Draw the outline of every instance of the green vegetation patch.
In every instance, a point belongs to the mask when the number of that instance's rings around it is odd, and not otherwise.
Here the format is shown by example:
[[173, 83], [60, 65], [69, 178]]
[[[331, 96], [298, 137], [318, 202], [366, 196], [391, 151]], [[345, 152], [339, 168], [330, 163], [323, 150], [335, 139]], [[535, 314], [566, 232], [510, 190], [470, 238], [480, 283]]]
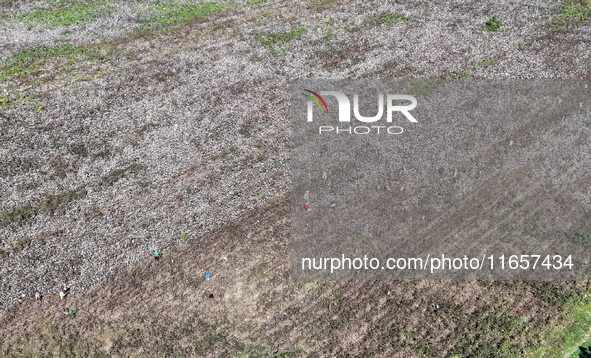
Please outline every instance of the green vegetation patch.
[[494, 61], [488, 58], [484, 58], [479, 61], [472, 64], [469, 67], [462, 70], [455, 70], [441, 76], [440, 78], [445, 79], [451, 78], [452, 79], [462, 79], [467, 78], [474, 73], [478, 72], [480, 70], [485, 69], [492, 66], [499, 66], [499, 61]]
[[30, 219], [37, 215], [38, 211], [34, 208], [30, 206], [24, 206], [20, 207], [17, 207], [3, 213], [0, 218], [0, 227], [19, 226], [23, 224]]
[[56, 195], [49, 195], [39, 206], [35, 207], [31, 205], [27, 205], [14, 208], [5, 212], [0, 215], [0, 227], [20, 226], [32, 219], [39, 213], [44, 213], [53, 215], [57, 210], [64, 207], [70, 203], [86, 196], [87, 192], [85, 188], [81, 187], [73, 190], [68, 190], [61, 192]]
[[10, 97], [6, 96], [4, 97], [0, 97], [0, 109], [3, 110], [9, 109], [15, 107], [24, 103], [31, 98], [27, 96], [26, 97], [22, 91], [21, 93], [15, 94], [14, 97]]
[[556, 26], [561, 27], [568, 25], [570, 23], [578, 24], [591, 18], [591, 1], [584, 0], [584, 1], [571, 0], [569, 1], [565, 1], [564, 5], [561, 9], [561, 13], [557, 16], [552, 19], [552, 24]]
[[381, 24], [392, 26], [397, 24], [406, 22], [410, 20], [410, 17], [405, 16], [400, 14], [397, 14], [386, 11], [376, 15], [372, 18], [371, 22]]
[[87, 59], [91, 59], [97, 56], [97, 52], [88, 48], [73, 47], [70, 43], [56, 46], [44, 46], [39, 48], [27, 49], [17, 52], [4, 63], [0, 65], [0, 81], [5, 81], [10, 76], [16, 76], [18, 77], [37, 73], [47, 60], [54, 58], [61, 58], [74, 61], [78, 58], [82, 57]]
[[143, 166], [134, 163], [127, 166], [123, 168], [113, 170], [113, 171], [102, 178], [99, 185], [112, 185], [119, 180], [131, 174], [136, 176], [142, 168], [143, 170]]
[[515, 344], [512, 337], [521, 336], [526, 335], [531, 328], [524, 324], [520, 318], [511, 315], [505, 312], [503, 308], [497, 309], [482, 309], [475, 321], [475, 326], [471, 328], [471, 331], [462, 338], [454, 348], [454, 353], [462, 357], [474, 356], [475, 357], [515, 357], [519, 356], [522, 348]]
[[109, 14], [112, 10], [108, 2], [87, 2], [67, 7], [62, 7], [47, 9], [41, 9], [15, 17], [19, 20], [32, 27], [39, 26], [46, 28], [53, 28], [62, 26], [77, 25], [82, 25], [87, 23], [98, 17]]
[[77, 189], [64, 191], [56, 195], [52, 195], [42, 202], [39, 208], [39, 212], [50, 214], [54, 214], [57, 210], [72, 202], [83, 198], [88, 194], [85, 188], [82, 187]]
[[266, 33], [261, 33], [256, 36], [256, 40], [262, 45], [268, 48], [271, 53], [275, 55], [285, 55], [285, 51], [277, 52], [274, 47], [279, 44], [285, 44], [296, 38], [303, 36], [307, 31], [306, 27], [301, 26], [286, 32]]
[[562, 320], [563, 324], [558, 327], [544, 336], [542, 347], [531, 353], [531, 356], [540, 357], [563, 357], [567, 354], [572, 357], [579, 357], [579, 351], [585, 351], [588, 346], [588, 342], [591, 335], [591, 295], [587, 294], [583, 297], [577, 297], [571, 300], [566, 306], [565, 313]]
[[224, 5], [214, 2], [201, 2], [197, 3], [191, 2], [184, 3], [178, 2], [166, 3], [162, 3], [152, 6], [151, 10], [155, 15], [147, 21], [165, 26], [166, 25], [173, 25], [185, 23], [195, 19], [204, 17], [222, 9]]
[[591, 341], [588, 341], [578, 347], [577, 351], [572, 354], [569, 358], [587, 358], [591, 357]]
[[502, 25], [500, 21], [495, 17], [497, 16], [493, 16], [486, 22], [483, 28], [484, 31], [493, 32], [495, 32], [499, 30]]
[[279, 43], [286, 43], [290, 41], [295, 38], [299, 38], [308, 31], [304, 26], [285, 32], [271, 33], [264, 33], [257, 35], [257, 40], [261, 45], [266, 46], [271, 46], [275, 45]]

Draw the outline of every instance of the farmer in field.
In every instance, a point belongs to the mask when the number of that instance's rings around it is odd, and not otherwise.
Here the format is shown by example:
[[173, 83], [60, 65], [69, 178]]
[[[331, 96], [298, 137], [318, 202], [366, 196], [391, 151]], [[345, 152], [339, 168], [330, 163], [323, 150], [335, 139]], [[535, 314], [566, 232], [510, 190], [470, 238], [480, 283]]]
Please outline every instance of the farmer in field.
[[35, 292], [35, 299], [36, 301], [40, 301], [41, 299], [41, 295], [39, 291]]
[[73, 314], [73, 310], [68, 308], [64, 308], [63, 312], [65, 312], [63, 313], [67, 315], [71, 315]]
[[157, 262], [160, 258], [160, 255], [158, 251], [156, 250], [154, 254], [154, 258]]
[[62, 299], [64, 299], [66, 295], [66, 291], [65, 288], [62, 288], [62, 289], [59, 294], [60, 299], [64, 300]]

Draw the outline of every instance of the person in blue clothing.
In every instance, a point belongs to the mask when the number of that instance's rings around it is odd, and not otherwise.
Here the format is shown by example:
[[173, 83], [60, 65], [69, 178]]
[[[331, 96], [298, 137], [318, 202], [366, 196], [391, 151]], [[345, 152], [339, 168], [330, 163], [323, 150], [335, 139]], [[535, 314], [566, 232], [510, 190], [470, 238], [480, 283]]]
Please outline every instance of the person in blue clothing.
[[160, 258], [160, 255], [158, 251], [156, 250], [154, 254], [154, 258], [157, 262]]

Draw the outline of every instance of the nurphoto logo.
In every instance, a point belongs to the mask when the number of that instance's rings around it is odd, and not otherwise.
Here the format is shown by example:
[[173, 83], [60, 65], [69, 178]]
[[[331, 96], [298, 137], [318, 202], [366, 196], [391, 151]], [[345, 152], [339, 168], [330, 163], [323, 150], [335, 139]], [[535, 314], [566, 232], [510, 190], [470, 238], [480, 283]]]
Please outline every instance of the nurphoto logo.
[[[359, 94], [353, 94], [353, 113], [356, 120], [366, 124], [379, 122], [384, 116], [384, 107], [386, 114], [386, 125], [370, 125], [346, 126], [320, 125], [318, 128], [318, 134], [336, 133], [334, 134], [349, 134], [366, 135], [372, 133], [378, 134], [383, 133], [394, 135], [402, 134], [405, 130], [401, 127], [396, 125], [390, 125], [393, 121], [393, 113], [398, 112], [401, 114], [411, 123], [417, 123], [417, 121], [410, 112], [417, 106], [417, 101], [415, 97], [410, 95], [396, 94], [378, 95], [377, 113], [373, 116], [364, 116], [360, 114], [359, 105]], [[341, 92], [335, 91], [322, 91], [316, 92], [308, 89], [304, 89], [304, 94], [307, 99], [307, 122], [314, 122], [314, 115], [315, 105], [321, 113], [329, 114], [329, 109], [323, 96], [331, 96], [337, 99], [338, 105], [338, 123], [351, 123], [351, 104], [348, 96]], [[384, 105], [384, 96], [386, 99], [386, 104]]]

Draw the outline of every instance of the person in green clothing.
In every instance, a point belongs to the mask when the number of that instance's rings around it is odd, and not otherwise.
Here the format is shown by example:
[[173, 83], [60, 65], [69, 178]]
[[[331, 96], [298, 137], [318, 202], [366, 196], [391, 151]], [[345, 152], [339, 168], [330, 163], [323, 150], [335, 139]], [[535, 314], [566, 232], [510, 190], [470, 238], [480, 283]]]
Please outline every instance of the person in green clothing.
[[155, 251], [154, 256], [155, 260], [158, 261], [160, 257], [160, 255], [158, 251]]
[[64, 314], [68, 315], [72, 315], [73, 314], [73, 310], [68, 308], [64, 308]]

